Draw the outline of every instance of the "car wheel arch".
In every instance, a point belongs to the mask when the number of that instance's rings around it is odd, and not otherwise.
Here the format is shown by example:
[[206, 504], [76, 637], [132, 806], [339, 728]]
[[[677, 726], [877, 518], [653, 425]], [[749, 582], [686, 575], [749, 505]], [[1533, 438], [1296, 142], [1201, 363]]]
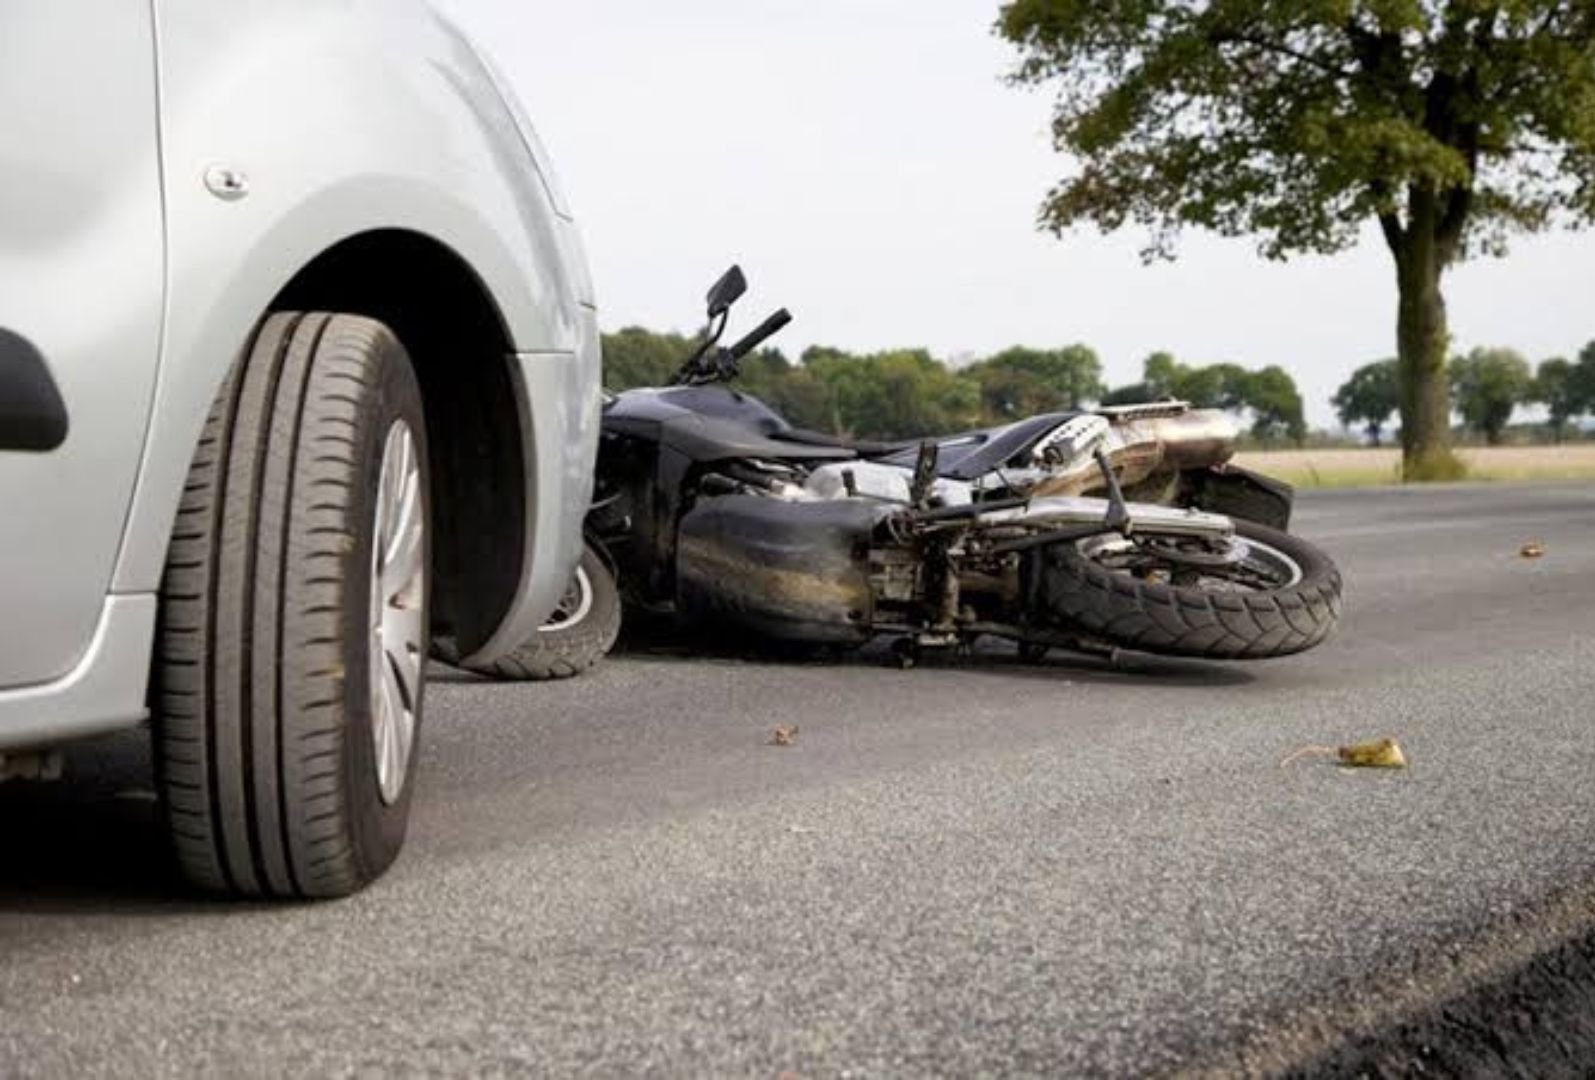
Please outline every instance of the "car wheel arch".
[[526, 552], [527, 488], [533, 442], [521, 409], [510, 329], [488, 287], [463, 257], [435, 238], [407, 229], [380, 229], [342, 239], [305, 264], [279, 292], [267, 309], [340, 312], [368, 316], [386, 324], [408, 350], [420, 383], [429, 434], [435, 528], [432, 622], [434, 634], [448, 634], [470, 647], [490, 637], [515, 598]]

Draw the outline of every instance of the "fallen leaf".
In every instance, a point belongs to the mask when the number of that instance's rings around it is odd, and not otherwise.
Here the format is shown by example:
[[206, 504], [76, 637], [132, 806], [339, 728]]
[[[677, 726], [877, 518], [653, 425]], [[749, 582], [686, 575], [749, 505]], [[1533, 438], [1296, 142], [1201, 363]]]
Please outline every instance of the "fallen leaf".
[[779, 746], [789, 746], [794, 744], [799, 729], [797, 725], [782, 725], [775, 728], [769, 744]]
[[1404, 754], [1394, 739], [1384, 738], [1375, 741], [1338, 747], [1337, 754], [1341, 765], [1353, 767], [1386, 768], [1405, 768], [1407, 764]]
[[1539, 558], [1543, 556], [1545, 552], [1543, 544], [1537, 540], [1530, 540], [1523, 545], [1520, 550], [1520, 555], [1524, 558]]
[[1305, 746], [1292, 753], [1280, 762], [1280, 768], [1285, 767], [1304, 757], [1317, 756], [1336, 760], [1342, 766], [1354, 768], [1406, 768], [1407, 761], [1399, 745], [1392, 738], [1383, 738], [1375, 741], [1336, 747], [1317, 745]]

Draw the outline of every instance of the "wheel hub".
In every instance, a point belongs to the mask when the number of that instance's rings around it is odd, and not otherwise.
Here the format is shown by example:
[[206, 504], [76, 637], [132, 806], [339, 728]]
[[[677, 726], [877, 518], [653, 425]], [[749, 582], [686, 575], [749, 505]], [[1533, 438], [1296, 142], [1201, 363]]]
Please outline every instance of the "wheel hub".
[[384, 445], [376, 501], [370, 593], [370, 680], [371, 728], [378, 786], [384, 804], [397, 802], [403, 791], [413, 750], [424, 659], [425, 539], [420, 467], [413, 435], [406, 421], [399, 419], [390, 427]]

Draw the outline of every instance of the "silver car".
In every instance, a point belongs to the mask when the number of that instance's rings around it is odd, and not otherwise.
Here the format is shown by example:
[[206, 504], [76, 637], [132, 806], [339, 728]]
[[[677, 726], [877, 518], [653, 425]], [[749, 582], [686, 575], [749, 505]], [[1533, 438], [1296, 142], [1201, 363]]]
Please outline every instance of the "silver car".
[[0, 0], [0, 650], [0, 775], [35, 772], [60, 743], [151, 720], [159, 791], [181, 870], [200, 887], [233, 895], [318, 896], [350, 893], [383, 872], [401, 848], [413, 788], [425, 658], [435, 637], [480, 665], [508, 654], [556, 605], [577, 561], [597, 435], [599, 373], [593, 296], [571, 216], [530, 126], [487, 62], [449, 23], [422, 3], [402, 0]]

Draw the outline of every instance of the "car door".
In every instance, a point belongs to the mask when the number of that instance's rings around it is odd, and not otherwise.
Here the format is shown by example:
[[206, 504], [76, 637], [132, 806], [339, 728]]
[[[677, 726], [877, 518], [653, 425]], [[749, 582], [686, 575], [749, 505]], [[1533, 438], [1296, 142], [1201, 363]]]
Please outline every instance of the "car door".
[[148, 419], [159, 351], [164, 290], [163, 232], [157, 138], [157, 92], [151, 4], [140, 0], [0, 0], [0, 687], [47, 682], [69, 673], [93, 641], [123, 532]]

